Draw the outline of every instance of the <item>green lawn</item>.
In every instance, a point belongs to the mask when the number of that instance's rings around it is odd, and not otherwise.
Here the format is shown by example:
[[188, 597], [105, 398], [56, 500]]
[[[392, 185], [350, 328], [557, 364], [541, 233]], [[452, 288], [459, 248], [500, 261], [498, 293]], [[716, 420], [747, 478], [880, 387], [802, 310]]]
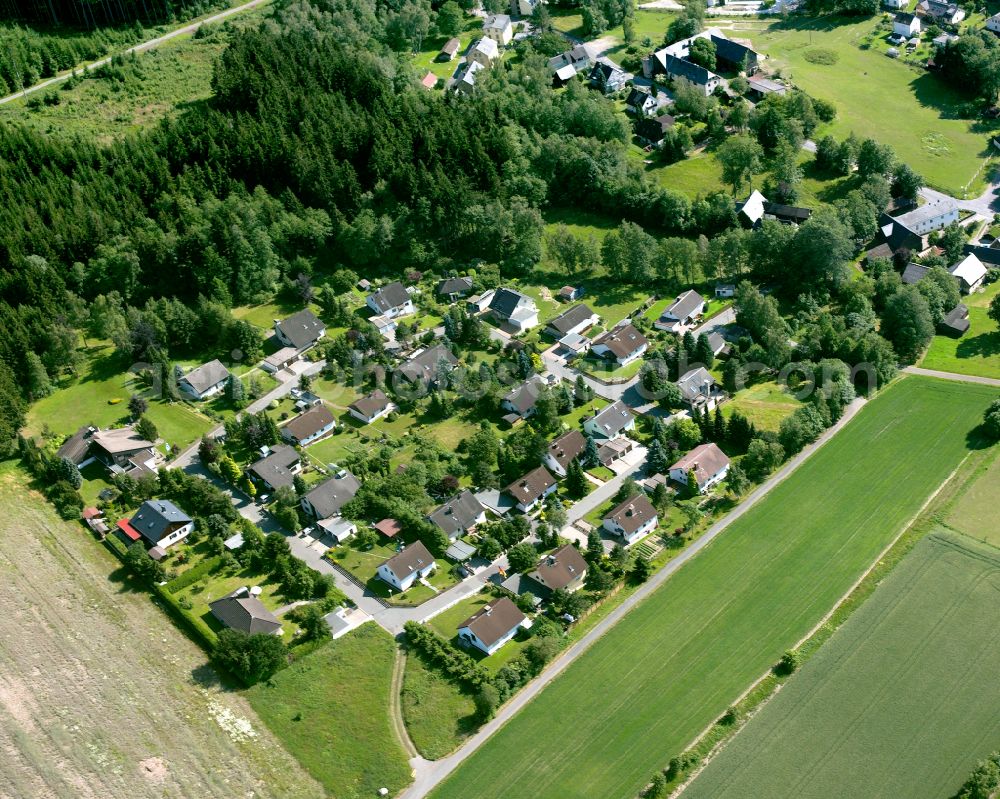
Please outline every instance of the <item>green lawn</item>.
[[960, 338], [938, 335], [934, 337], [920, 365], [930, 369], [987, 377], [1000, 378], [1000, 333], [995, 322], [988, 317], [987, 313], [990, 301], [1000, 292], [1000, 281], [987, 287], [984, 291], [963, 299], [969, 310], [970, 329]]
[[473, 16], [465, 20], [463, 32], [459, 35], [460, 45], [458, 53], [452, 61], [438, 62], [436, 59], [442, 47], [452, 37], [442, 36], [429, 37], [425, 40], [420, 51], [412, 55], [411, 60], [421, 79], [429, 70], [442, 80], [452, 77], [458, 65], [458, 59], [465, 52], [472, 42], [482, 34], [482, 18]]
[[721, 165], [714, 155], [706, 151], [701, 151], [691, 157], [666, 166], [647, 168], [647, 172], [655, 175], [661, 185], [683, 193], [692, 199], [721, 189], [725, 190], [726, 186], [722, 179]]
[[478, 725], [473, 698], [445, 677], [439, 668], [427, 665], [418, 653], [411, 651], [407, 658], [401, 697], [402, 712], [409, 735], [420, 754], [429, 759], [439, 759], [455, 749]]
[[945, 520], [946, 525], [971, 537], [1000, 547], [1000, 515], [997, 511], [997, 498], [1000, 494], [1000, 456], [979, 473], [950, 510]]
[[803, 404], [777, 383], [770, 381], [752, 386], [738, 392], [722, 406], [724, 416], [728, 419], [734, 412], [738, 411], [760, 429], [777, 431], [781, 421]]
[[936, 533], [922, 540], [891, 574], [868, 601], [707, 767], [684, 793], [685, 799], [721, 799], [756, 796], [772, 799], [824, 799], [884, 796], [935, 799], [953, 794], [979, 760], [997, 748], [997, 719], [1000, 715], [1000, 682], [996, 678], [996, 665], [1000, 660], [1000, 637], [996, 633], [996, 602], [1000, 586], [1000, 551], [951, 533]]
[[[828, 132], [841, 140], [851, 132], [892, 144], [898, 156], [924, 176], [930, 185], [960, 197], [968, 185], [970, 195], [979, 195], [985, 174], [977, 174], [987, 155], [989, 132], [1000, 128], [1000, 124], [958, 118], [958, 107], [965, 101], [935, 76], [884, 56], [889, 44], [882, 38], [874, 37], [868, 50], [859, 47], [875, 28], [876, 20], [832, 17], [810, 18], [794, 15], [783, 21], [744, 20], [724, 24], [729, 35], [750, 39], [756, 50], [767, 53], [769, 69], [781, 69], [781, 74], [813, 96], [834, 102], [839, 113], [833, 123], [816, 133], [820, 136]], [[834, 51], [838, 61], [829, 65], [810, 62], [807, 54], [818, 48]]]
[[996, 392], [983, 387], [908, 377], [880, 394], [842, 431], [650, 597], [560, 675], [542, 694], [482, 746], [433, 794], [437, 799], [529, 796], [540, 799], [577, 795], [584, 784], [589, 799], [609, 799], [635, 795], [653, 774], [726, 710], [739, 694], [803, 636], [832, 607], [967, 453], [967, 436]]
[[247, 691], [246, 695], [257, 713], [299, 763], [336, 799], [364, 799], [375, 796], [379, 788], [386, 787], [393, 796], [410, 782], [410, 771], [405, 753], [392, 728], [389, 716], [391, 680], [396, 645], [390, 635], [373, 623], [369, 623], [291, 664], [268, 681]]
[[[272, 612], [288, 602], [278, 594], [278, 583], [268, 576], [242, 570], [232, 575], [216, 573], [209, 575], [190, 586], [182, 589], [174, 595], [179, 599], [186, 599], [192, 603], [191, 614], [205, 622], [215, 632], [225, 628], [212, 614], [208, 604], [225, 596], [242, 587], [259, 586], [263, 590], [258, 598]], [[286, 643], [290, 640], [296, 626], [292, 621], [283, 622]]]

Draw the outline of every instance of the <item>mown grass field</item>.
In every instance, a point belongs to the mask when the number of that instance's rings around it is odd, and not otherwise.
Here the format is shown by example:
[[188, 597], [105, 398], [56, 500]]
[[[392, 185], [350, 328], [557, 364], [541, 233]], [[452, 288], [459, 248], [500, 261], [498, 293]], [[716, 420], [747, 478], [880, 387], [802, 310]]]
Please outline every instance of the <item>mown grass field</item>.
[[386, 786], [392, 796], [410, 782], [410, 772], [404, 751], [390, 723], [389, 702], [395, 647], [392, 637], [372, 622], [307, 655], [276, 675], [272, 679], [249, 690], [246, 696], [261, 718], [295, 758], [326, 790], [329, 796], [346, 799], [375, 796], [378, 789]]
[[962, 299], [969, 309], [970, 329], [960, 338], [938, 335], [934, 337], [921, 363], [925, 368], [986, 377], [1000, 378], [1000, 332], [996, 323], [989, 318], [987, 313], [990, 302], [1000, 291], [1000, 281], [989, 286], [983, 291]]
[[1000, 590], [1000, 550], [942, 531], [920, 541], [867, 602], [707, 767], [683, 794], [684, 799], [720, 799], [753, 796], [775, 799], [832, 799], [846, 796], [933, 798], [953, 795], [978, 760], [996, 748], [997, 719], [1000, 715], [1000, 682], [996, 678], [996, 665], [1000, 660], [1000, 639], [996, 625], [996, 599]]
[[1000, 515], [997, 511], [997, 498], [1000, 494], [1000, 456], [998, 456], [977, 474], [960, 497], [950, 509], [944, 523], [950, 528], [958, 531], [978, 540], [1000, 547]]
[[728, 418], [738, 411], [760, 429], [777, 431], [782, 420], [793, 413], [803, 403], [775, 382], [770, 381], [755, 385], [736, 393], [730, 400], [723, 405], [723, 415]]
[[968, 437], [995, 392], [989, 388], [908, 377], [879, 395], [844, 429], [690, 563], [610, 631], [469, 759], [432, 795], [437, 799], [530, 796], [542, 799], [581, 795], [584, 785], [588, 799], [618, 799], [636, 794], [656, 770], [677, 754], [828, 612], [962, 459], [970, 445]]

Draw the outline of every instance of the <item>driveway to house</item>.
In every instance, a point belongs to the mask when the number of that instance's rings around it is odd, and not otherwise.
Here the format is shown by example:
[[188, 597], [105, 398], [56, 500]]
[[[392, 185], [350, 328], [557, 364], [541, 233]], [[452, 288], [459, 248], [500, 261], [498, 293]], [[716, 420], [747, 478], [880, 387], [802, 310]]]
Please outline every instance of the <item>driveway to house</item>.
[[401, 799], [422, 799], [526, 705], [616, 623], [660, 586], [679, 569], [791, 474], [809, 457], [850, 421], [866, 403], [865, 399], [857, 398], [847, 407], [841, 419], [821, 435], [819, 439], [791, 459], [763, 483], [724, 518], [715, 523], [699, 538], [666, 565], [584, 636], [561, 654], [534, 680], [527, 685], [486, 724], [451, 755], [433, 762], [417, 758], [411, 761], [414, 771], [414, 783], [401, 794]]
[[555, 345], [542, 353], [543, 363], [549, 372], [570, 383], [574, 383], [577, 377], [582, 377], [585, 383], [592, 388], [595, 394], [612, 402], [621, 399], [637, 384], [639, 379], [638, 374], [626, 382], [615, 384], [606, 384], [597, 380], [578, 369], [567, 364], [565, 360], [556, 354], [559, 345]]
[[[201, 25], [213, 23], [250, 9], [266, 4], [271, 0], [252, 0], [237, 7], [228, 9], [203, 19], [188, 24], [180, 28], [175, 29], [159, 37], [145, 41], [125, 50], [120, 54], [125, 55], [133, 53], [139, 53], [156, 48], [170, 40], [186, 34], [194, 33]], [[0, 98], [0, 105], [4, 104], [60, 83], [64, 81], [72, 75], [72, 70], [36, 84], [13, 94]], [[117, 53], [78, 67], [78, 71], [91, 71], [110, 63]]]
[[693, 333], [696, 337], [703, 333], [707, 335], [719, 331], [721, 328], [736, 323], [736, 312], [732, 304], [694, 329]]
[[991, 220], [994, 214], [1000, 213], [1000, 169], [992, 173], [991, 178], [983, 192], [978, 197], [968, 200], [961, 200], [939, 191], [923, 186], [919, 191], [920, 198], [927, 202], [933, 202], [945, 200], [950, 200], [956, 203], [959, 208], [965, 211], [971, 212], [984, 219]]
[[908, 366], [903, 369], [904, 372], [915, 375], [939, 378], [953, 381], [975, 383], [1000, 388], [1000, 379], [947, 372], [922, 368], [914, 366]]

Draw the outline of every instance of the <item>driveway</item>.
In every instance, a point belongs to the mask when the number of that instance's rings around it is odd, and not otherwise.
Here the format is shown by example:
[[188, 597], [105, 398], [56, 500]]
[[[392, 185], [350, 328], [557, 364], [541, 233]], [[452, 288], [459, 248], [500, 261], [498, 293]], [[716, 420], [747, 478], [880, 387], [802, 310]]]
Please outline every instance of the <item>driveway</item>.
[[732, 304], [722, 311], [693, 330], [693, 332], [696, 337], [704, 333], [707, 335], [716, 332], [720, 332], [721, 329], [736, 322], [736, 312]]

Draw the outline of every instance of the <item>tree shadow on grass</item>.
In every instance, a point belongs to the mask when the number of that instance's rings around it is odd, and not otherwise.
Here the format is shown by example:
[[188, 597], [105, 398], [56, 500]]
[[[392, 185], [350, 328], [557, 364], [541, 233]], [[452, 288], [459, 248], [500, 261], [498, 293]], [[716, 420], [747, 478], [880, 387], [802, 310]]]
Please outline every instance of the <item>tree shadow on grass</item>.
[[1000, 353], [1000, 332], [989, 332], [965, 339], [959, 342], [956, 348], [956, 356], [961, 359], [981, 357], [989, 357]]

